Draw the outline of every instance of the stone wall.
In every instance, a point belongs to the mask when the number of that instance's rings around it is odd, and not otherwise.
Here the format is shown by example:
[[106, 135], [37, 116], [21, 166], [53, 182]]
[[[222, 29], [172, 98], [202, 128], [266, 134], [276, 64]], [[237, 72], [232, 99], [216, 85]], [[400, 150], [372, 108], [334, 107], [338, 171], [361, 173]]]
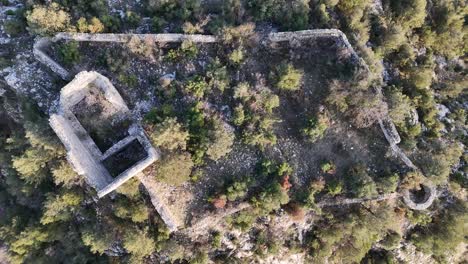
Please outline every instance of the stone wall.
[[89, 150], [78, 137], [75, 133], [75, 131], [70, 125], [68, 121], [62, 115], [53, 114], [50, 118], [50, 124], [53, 129], [64, 145], [67, 151], [67, 158], [74, 169], [79, 175], [83, 175], [87, 183], [94, 188], [98, 190], [102, 189], [112, 182], [113, 179], [101, 163], [97, 162], [94, 156], [89, 151]]
[[51, 44], [51, 38], [47, 38], [43, 37], [45, 38], [38, 38], [35, 43], [33, 47], [33, 53], [36, 59], [45, 65], [49, 68], [55, 73], [59, 75], [62, 79], [67, 80], [69, 79], [69, 72], [66, 70], [60, 65], [48, 56], [46, 52], [44, 51], [46, 47], [50, 46]]
[[105, 33], [101, 34], [81, 33], [75, 33], [63, 32], [55, 35], [52, 41], [63, 40], [70, 40], [90, 42], [111, 42], [124, 43], [129, 41], [133, 37], [137, 37], [143, 40], [151, 40], [155, 42], [181, 42], [185, 40], [189, 40], [198, 43], [212, 43], [217, 42], [216, 36], [210, 35], [188, 34], [121, 34]]
[[179, 228], [177, 227], [184, 226], [180, 219], [176, 219], [167, 208], [167, 206], [163, 203], [159, 193], [155, 187], [158, 183], [155, 178], [148, 175], [143, 174], [139, 174], [137, 177], [144, 186], [148, 193], [150, 197], [152, 203], [155, 208], [159, 214], [161, 218], [167, 226], [170, 231], [175, 231]]
[[435, 187], [429, 184], [423, 184], [422, 188], [424, 189], [425, 194], [424, 198], [422, 202], [415, 202], [412, 197], [411, 193], [408, 189], [403, 192], [403, 199], [406, 205], [410, 208], [414, 210], [424, 210], [430, 207], [437, 196], [437, 191]]

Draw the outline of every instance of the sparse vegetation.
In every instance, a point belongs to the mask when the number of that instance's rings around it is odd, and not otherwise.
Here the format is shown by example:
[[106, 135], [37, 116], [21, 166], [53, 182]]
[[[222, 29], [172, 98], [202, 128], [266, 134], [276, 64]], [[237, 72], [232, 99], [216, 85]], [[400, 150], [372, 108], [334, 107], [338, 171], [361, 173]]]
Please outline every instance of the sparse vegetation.
[[[205, 1], [189, 0], [126, 2], [95, 0], [30, 1], [20, 6], [16, 2], [0, 0], [3, 9], [0, 66], [3, 75], [0, 84], [0, 263], [199, 263], [220, 262], [244, 263], [273, 261], [292, 262], [291, 256], [303, 256], [306, 263], [394, 263], [401, 261], [463, 262], [466, 255], [466, 168], [466, 53], [468, 49], [466, 33], [467, 7], [464, 1], [390, 0], [247, 0]], [[122, 185], [111, 195], [97, 199], [96, 191], [74, 165], [48, 124], [49, 114], [55, 112], [60, 90], [66, 83], [34, 59], [32, 48], [35, 38], [52, 36], [58, 32], [97, 33], [177, 33], [215, 35], [218, 43], [195, 42], [201, 36], [194, 36], [179, 42], [162, 42], [136, 34], [121, 43], [55, 40], [43, 51], [73, 75], [80, 70], [97, 71], [110, 78], [137, 120], [142, 117], [146, 135], [161, 154], [159, 160]], [[114, 143], [113, 139], [128, 131], [129, 120], [107, 120], [107, 106], [101, 109], [79, 108], [75, 114], [103, 154]], [[275, 42], [269, 33], [320, 28], [342, 30], [353, 49], [340, 38], [326, 36], [324, 31], [316, 38], [292, 37], [290, 41]], [[422, 185], [436, 186], [439, 195], [428, 210], [410, 210], [400, 195], [409, 190], [416, 200], [423, 198]], [[402, 140], [391, 149], [380, 129], [379, 121], [393, 122]], [[151, 203], [158, 199], [169, 214], [185, 225], [174, 235], [166, 225], [164, 217]], [[160, 198], [153, 196], [139, 179], [157, 180]], [[105, 163], [113, 177], [131, 158]], [[417, 168], [409, 168], [400, 160], [405, 154]], [[303, 229], [299, 236], [290, 232], [297, 227]]]

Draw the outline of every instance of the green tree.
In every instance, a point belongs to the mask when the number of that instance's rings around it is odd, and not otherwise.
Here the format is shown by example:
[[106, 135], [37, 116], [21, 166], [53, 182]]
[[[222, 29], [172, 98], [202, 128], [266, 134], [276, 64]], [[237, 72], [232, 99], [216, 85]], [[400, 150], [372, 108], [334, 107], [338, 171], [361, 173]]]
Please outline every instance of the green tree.
[[82, 185], [84, 181], [82, 176], [78, 175], [69, 164], [66, 160], [62, 160], [57, 166], [53, 167], [51, 171], [56, 185], [61, 185], [67, 188], [70, 188], [77, 185]]
[[93, 253], [97, 253], [101, 255], [105, 253], [105, 251], [111, 247], [114, 241], [112, 237], [109, 232], [102, 232], [102, 230], [96, 229], [94, 230], [87, 230], [82, 233], [81, 238], [84, 244], [85, 245], [89, 247], [91, 252]]
[[231, 152], [235, 137], [234, 133], [228, 125], [224, 123], [221, 119], [217, 118], [213, 118], [213, 124], [212, 128], [209, 132], [209, 136], [210, 140], [207, 145], [206, 153], [208, 157], [215, 161], [225, 156], [230, 152]]
[[307, 126], [301, 130], [302, 134], [311, 142], [315, 142], [323, 137], [330, 124], [330, 120], [326, 114], [320, 114], [316, 117], [318, 118], [313, 118], [309, 119]]
[[132, 255], [134, 261], [141, 261], [141, 259], [152, 254], [155, 250], [155, 243], [154, 239], [150, 237], [146, 231], [140, 230], [136, 230], [132, 229], [127, 231], [123, 238], [123, 245], [126, 250]]
[[60, 45], [59, 50], [60, 55], [63, 62], [67, 65], [71, 65], [80, 61], [81, 58], [79, 48], [79, 43], [76, 41], [71, 41]]
[[44, 210], [43, 215], [41, 219], [41, 223], [45, 225], [48, 224], [60, 221], [68, 221], [73, 215], [79, 207], [83, 199], [82, 195], [74, 192], [69, 191], [58, 195], [52, 195], [48, 197], [44, 205]]
[[155, 145], [160, 147], [164, 149], [172, 150], [179, 149], [184, 150], [186, 149], [187, 141], [189, 137], [189, 133], [183, 129], [182, 125], [178, 123], [176, 118], [168, 117], [164, 121], [149, 128], [150, 132], [150, 138]]
[[194, 164], [189, 153], [185, 152], [181, 152], [179, 153], [173, 153], [166, 155], [163, 159], [158, 162], [155, 176], [159, 179], [171, 185], [178, 186], [182, 184], [190, 179], [190, 175]]
[[126, 219], [130, 219], [135, 223], [141, 223], [147, 220], [148, 220], [148, 210], [146, 206], [143, 202], [140, 201], [136, 202], [131, 202], [128, 200], [124, 199], [120, 199], [115, 203], [114, 210], [115, 215], [121, 218]]
[[416, 247], [426, 253], [431, 254], [440, 262], [445, 262], [454, 252], [460, 243], [466, 241], [466, 223], [468, 223], [468, 215], [466, 207], [466, 202], [458, 201], [458, 200], [448, 208], [442, 212], [440, 214], [427, 228], [419, 229], [410, 236], [411, 241], [416, 245]]
[[297, 90], [299, 89], [303, 78], [303, 72], [294, 68], [292, 64], [282, 64], [277, 68], [276, 77], [276, 85], [279, 89], [284, 90], [292, 91]]

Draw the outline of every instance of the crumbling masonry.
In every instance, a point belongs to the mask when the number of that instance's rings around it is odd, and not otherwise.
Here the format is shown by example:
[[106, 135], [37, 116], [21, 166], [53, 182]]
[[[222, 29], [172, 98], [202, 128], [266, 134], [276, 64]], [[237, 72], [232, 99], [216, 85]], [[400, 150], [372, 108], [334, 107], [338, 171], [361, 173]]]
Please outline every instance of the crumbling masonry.
[[[127, 107], [118, 93], [108, 79], [95, 72], [80, 72], [72, 82], [63, 88], [60, 100], [60, 109], [58, 113], [51, 116], [50, 121], [51, 125], [68, 150], [68, 158], [75, 170], [86, 178], [87, 182], [97, 190], [99, 198], [104, 196], [140, 172], [159, 157], [159, 153], [152, 147], [140, 126], [136, 124], [130, 126], [127, 136], [103, 153], [99, 149], [83, 127], [70, 110], [72, 106], [85, 96], [88, 84], [92, 83], [103, 90], [107, 99], [120, 110], [124, 112], [129, 112]], [[63, 79], [68, 80], [72, 77], [68, 71], [48, 56], [44, 49], [58, 40], [70, 40], [88, 42], [111, 42], [124, 43], [135, 36], [145, 40], [151, 39], [156, 42], [181, 42], [185, 40], [190, 40], [196, 43], [214, 43], [219, 40], [214, 36], [204, 35], [174, 34], [101, 34], [69, 33], [58, 33], [54, 38], [39, 38], [34, 45], [34, 54], [37, 60], [44, 64]], [[359, 61], [363, 66], [368, 67], [354, 50], [347, 39], [346, 35], [337, 29], [317, 29], [291, 32], [270, 33], [265, 40], [270, 43], [327, 37], [336, 38], [350, 51], [353, 58]], [[108, 170], [103, 166], [102, 161], [118, 152], [136, 140], [143, 146], [147, 156], [114, 178], [110, 174]], [[161, 217], [171, 231], [175, 231], [177, 227], [182, 225], [181, 220], [175, 219], [161, 202], [159, 195], [152, 186], [158, 182], [139, 173], [138, 177], [150, 194], [151, 200]], [[390, 119], [379, 120], [380, 126], [393, 152], [410, 168], [418, 170], [411, 161], [398, 147], [399, 135]], [[403, 195], [406, 203], [412, 208], [421, 210], [427, 208], [432, 202], [436, 195], [435, 188], [426, 188], [428, 196], [423, 206], [419, 206], [410, 199], [409, 192]]]
[[[97, 145], [72, 111], [72, 108], [89, 95], [92, 88], [97, 88], [102, 92], [106, 100], [112, 104], [117, 114], [124, 116], [129, 114], [130, 112], [122, 98], [118, 92], [107, 78], [96, 72], [80, 72], [72, 81], [61, 90], [60, 99], [60, 107], [59, 112], [50, 116], [50, 124], [65, 146], [67, 150], [67, 158], [77, 172], [85, 177], [87, 183], [96, 189], [100, 198], [111, 192], [158, 159], [160, 153], [153, 148], [140, 125], [136, 124], [131, 124], [128, 129], [128, 135], [103, 152]], [[132, 143], [141, 145], [144, 152], [145, 158], [136, 162], [113, 178], [102, 163]]]

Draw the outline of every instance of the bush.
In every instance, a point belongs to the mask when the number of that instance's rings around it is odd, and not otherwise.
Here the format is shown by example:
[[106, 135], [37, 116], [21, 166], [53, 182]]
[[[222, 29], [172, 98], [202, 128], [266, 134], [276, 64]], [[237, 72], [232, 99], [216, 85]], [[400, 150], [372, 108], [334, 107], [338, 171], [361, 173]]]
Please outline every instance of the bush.
[[326, 114], [319, 114], [317, 118], [313, 118], [309, 119], [307, 127], [303, 128], [301, 132], [309, 141], [314, 142], [322, 138], [323, 138], [324, 135], [330, 124], [330, 120]]
[[281, 29], [287, 31], [302, 30], [307, 28], [309, 20], [309, 0], [297, 0], [291, 1], [281, 0], [277, 1], [273, 0], [252, 0], [247, 3], [247, 7], [256, 21], [265, 21], [272, 22], [279, 25]]
[[62, 44], [59, 48], [59, 52], [62, 60], [66, 65], [71, 65], [77, 63], [81, 60], [81, 58], [79, 50], [79, 43], [76, 41], [70, 41], [70, 42]]
[[22, 33], [24, 32], [25, 28], [24, 29], [24, 24], [19, 21], [20, 20], [15, 19], [13, 20], [6, 20], [4, 23], [4, 30], [7, 34], [12, 36], [13, 37], [17, 36]]
[[138, 79], [136, 75], [134, 74], [128, 74], [122, 73], [118, 75], [118, 80], [124, 85], [130, 88], [134, 88], [138, 83]]
[[129, 202], [128, 200], [124, 199], [119, 199], [116, 203], [113, 209], [114, 214], [120, 218], [125, 219], [129, 219], [133, 222], [136, 223], [140, 223], [144, 222], [149, 219], [148, 218], [148, 210], [146, 206], [143, 202], [140, 201], [135, 203], [136, 202]]
[[105, 27], [105, 30], [108, 32], [119, 32], [119, 31], [121, 27], [121, 21], [119, 17], [110, 15], [103, 15], [101, 18], [101, 20]]
[[401, 234], [400, 234], [396, 232], [392, 231], [387, 234], [387, 235], [380, 243], [383, 249], [384, 248], [386, 250], [392, 250], [398, 248], [399, 245], [402, 238]]
[[84, 198], [80, 194], [72, 192], [65, 192], [58, 195], [48, 197], [44, 205], [44, 211], [40, 221], [44, 225], [61, 221], [68, 221], [73, 215], [77, 208], [80, 204]]
[[247, 210], [245, 210], [238, 213], [233, 216], [227, 218], [226, 221], [228, 224], [234, 227], [238, 228], [242, 231], [246, 231], [250, 229], [255, 220], [256, 220], [257, 216], [253, 211]]
[[[95, 230], [87, 231], [89, 230], [82, 232], [81, 238], [83, 242], [83, 244], [89, 247], [90, 247], [90, 251], [95, 254], [98, 253], [99, 255], [103, 255], [107, 249], [108, 250], [111, 247], [114, 241], [114, 239], [106, 232], [102, 232], [102, 230]], [[100, 231], [103, 233], [99, 234], [96, 233]]]
[[182, 184], [190, 179], [191, 172], [194, 164], [189, 153], [185, 152], [180, 152], [176, 153], [172, 153], [165, 156], [158, 162], [156, 170], [156, 177], [162, 181], [167, 183], [171, 185], [178, 186]]
[[377, 182], [379, 189], [381, 189], [383, 193], [390, 193], [395, 192], [398, 186], [399, 182], [399, 175], [396, 173], [393, 174], [379, 178]]
[[343, 189], [344, 186], [342, 181], [337, 179], [335, 179], [328, 182], [327, 183], [325, 188], [326, 188], [327, 193], [331, 195], [332, 196], [340, 195], [342, 193]]
[[224, 93], [225, 88], [228, 87], [230, 80], [227, 70], [226, 66], [222, 65], [218, 58], [216, 58], [213, 62], [208, 65], [207, 70], [206, 76], [208, 79], [208, 85], [219, 90]]
[[189, 137], [189, 133], [183, 129], [183, 127], [178, 123], [176, 118], [169, 117], [159, 124], [150, 127], [150, 139], [155, 145], [164, 149], [171, 150], [180, 149], [185, 151], [187, 143]]
[[138, 180], [135, 177], [130, 179], [120, 186], [115, 190], [118, 193], [124, 195], [130, 199], [135, 200], [140, 196], [139, 185], [140, 187], [140, 181]]
[[224, 122], [218, 118], [214, 118], [212, 127], [209, 131], [209, 135], [210, 140], [207, 145], [206, 153], [208, 157], [215, 161], [223, 157], [229, 153], [232, 149], [232, 144], [233, 146], [235, 136], [233, 131], [229, 128], [227, 124], [224, 124]]
[[70, 15], [62, 9], [62, 7], [56, 3], [52, 3], [46, 6], [42, 5], [35, 5], [32, 10], [26, 13], [26, 17], [29, 29], [32, 33], [42, 35], [51, 35], [57, 32], [64, 31], [68, 31], [70, 28]]
[[233, 121], [233, 122], [236, 126], [240, 126], [244, 123], [245, 119], [245, 113], [244, 108], [242, 104], [240, 104], [234, 108]]
[[81, 17], [77, 22], [77, 28], [79, 32], [86, 33], [99, 33], [103, 32], [105, 27], [104, 25], [98, 18], [94, 17], [88, 22], [86, 19], [86, 18]]
[[364, 165], [357, 165], [350, 168], [347, 175], [346, 179], [347, 187], [350, 193], [357, 197], [367, 197], [369, 198], [377, 195], [377, 190], [376, 185], [372, 178], [368, 174], [366, 169]]
[[302, 81], [303, 76], [303, 72], [294, 68], [292, 64], [281, 64], [276, 70], [276, 85], [279, 89], [283, 90], [294, 91], [299, 89]]
[[206, 91], [208, 91], [208, 85], [202, 76], [195, 76], [187, 82], [187, 83], [184, 87], [185, 91], [188, 93], [193, 95], [198, 98], [203, 98], [205, 94]]
[[275, 182], [269, 185], [261, 192], [257, 196], [252, 198], [251, 202], [256, 209], [257, 209], [259, 213], [263, 215], [268, 214], [273, 211], [280, 209], [281, 205], [286, 205], [289, 201], [289, 197], [286, 191], [282, 187], [279, 183]]
[[141, 20], [141, 17], [137, 14], [136, 13], [131, 11], [127, 11], [125, 14], [125, 20], [130, 27], [136, 27], [140, 24]]
[[60, 162], [58, 166], [54, 167], [51, 171], [54, 178], [54, 181], [56, 185], [61, 185], [67, 188], [70, 188], [76, 185], [81, 185], [84, 181], [82, 176], [78, 175], [68, 163], [66, 160]]
[[154, 239], [149, 236], [145, 231], [131, 229], [127, 231], [123, 238], [123, 245], [126, 250], [135, 258], [133, 259], [138, 259], [139, 261], [143, 258], [152, 254], [155, 250], [155, 243]]
[[196, 44], [196, 43], [193, 42], [188, 40], [184, 40], [181, 44], [180, 50], [182, 53], [183, 57], [187, 58], [188, 59], [195, 59], [198, 54], [198, 48]]
[[336, 167], [334, 163], [332, 162], [322, 162], [320, 166], [322, 172], [324, 173], [335, 174], [336, 170]]
[[247, 189], [249, 184], [249, 180], [247, 179], [248, 180], [238, 181], [237, 181], [228, 186], [226, 190], [226, 197], [228, 201], [232, 201], [231, 202], [244, 197], [247, 193]]
[[244, 59], [244, 53], [242, 49], [243, 48], [237, 48], [229, 54], [229, 60], [232, 64], [237, 65], [241, 64]]

